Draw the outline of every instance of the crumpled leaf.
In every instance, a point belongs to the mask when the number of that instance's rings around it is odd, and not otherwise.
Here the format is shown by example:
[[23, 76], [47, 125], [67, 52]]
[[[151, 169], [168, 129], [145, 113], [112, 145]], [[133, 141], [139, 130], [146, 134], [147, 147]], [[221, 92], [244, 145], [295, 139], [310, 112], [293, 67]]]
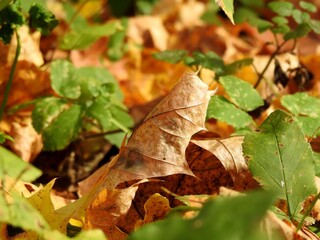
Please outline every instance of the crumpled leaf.
[[94, 200], [86, 210], [86, 223], [85, 227], [88, 228], [97, 227], [104, 230], [104, 232], [108, 235], [112, 233], [119, 220], [119, 218], [127, 213], [131, 205], [133, 199], [140, 183], [146, 182], [148, 180], [143, 180], [131, 186], [124, 189], [103, 189]]
[[158, 104], [137, 129], [132, 134], [126, 145], [120, 150], [119, 159], [113, 168], [115, 170], [131, 174], [131, 178], [136, 179], [164, 176], [178, 173], [183, 174], [193, 175], [189, 168], [185, 158], [185, 151], [192, 135], [201, 130], [205, 129], [204, 123], [206, 111], [210, 97], [214, 94], [214, 91], [208, 91], [208, 86], [197, 77], [195, 73], [186, 73], [168, 95]]
[[302, 130], [290, 115], [278, 109], [268, 117], [260, 127], [258, 133], [250, 133], [245, 136], [243, 147], [243, 151], [245, 155], [249, 160], [249, 167], [254, 177], [267, 189], [273, 189], [277, 191], [280, 198], [287, 201], [288, 213], [290, 218], [297, 217], [302, 208], [301, 203], [309, 196], [316, 193], [316, 188], [314, 182], [315, 173], [314, 166], [315, 159], [310, 146], [305, 140]]

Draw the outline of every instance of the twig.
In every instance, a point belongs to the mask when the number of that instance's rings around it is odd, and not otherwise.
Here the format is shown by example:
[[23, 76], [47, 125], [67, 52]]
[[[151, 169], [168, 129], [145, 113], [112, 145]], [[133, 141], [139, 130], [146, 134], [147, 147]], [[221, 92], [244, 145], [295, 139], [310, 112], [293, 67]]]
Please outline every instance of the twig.
[[254, 86], [254, 88], [257, 88], [259, 85], [261, 81], [264, 77], [264, 75], [267, 70], [275, 57], [279, 54], [281, 49], [288, 41], [285, 41], [283, 42], [279, 45], [277, 45], [276, 50], [273, 52], [268, 61], [262, 72], [259, 74], [258, 75], [258, 79]]
[[0, 120], [2, 119], [4, 112], [8, 99], [10, 91], [10, 90], [12, 86], [14, 75], [16, 68], [18, 60], [18, 58], [20, 54], [21, 47], [20, 43], [20, 39], [19, 35], [17, 31], [15, 31], [17, 41], [17, 45], [14, 59], [10, 72], [9, 79], [7, 83], [5, 88], [4, 97], [0, 107]]

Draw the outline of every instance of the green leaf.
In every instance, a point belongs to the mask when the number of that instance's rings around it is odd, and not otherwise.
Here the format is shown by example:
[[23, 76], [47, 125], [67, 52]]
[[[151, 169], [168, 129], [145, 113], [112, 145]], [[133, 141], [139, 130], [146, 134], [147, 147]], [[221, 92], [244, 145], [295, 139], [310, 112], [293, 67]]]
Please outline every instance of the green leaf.
[[119, 86], [117, 80], [113, 76], [108, 70], [104, 68], [92, 67], [85, 67], [81, 68], [78, 68], [74, 73], [76, 79], [78, 79], [77, 81], [80, 86], [81, 90], [81, 94], [89, 96], [96, 97], [104, 90], [107, 90], [108, 94], [112, 94], [111, 93], [110, 85], [113, 85], [114, 97], [121, 101], [123, 98], [123, 94]]
[[272, 23], [266, 20], [265, 20], [258, 18], [253, 18], [249, 19], [250, 26], [251, 25], [257, 27], [259, 32], [260, 33], [264, 32], [272, 27], [273, 25]]
[[287, 18], [286, 18], [282, 16], [277, 16], [275, 17], [274, 18], [273, 16], [272, 21], [278, 25], [283, 25], [288, 23], [288, 22]]
[[5, 176], [9, 176], [13, 178], [14, 179], [19, 179], [26, 182], [31, 182], [35, 180], [42, 175], [41, 171], [30, 164], [24, 161], [20, 158], [14, 154], [12, 152], [1, 146], [0, 147], [0, 179], [1, 179]]
[[298, 25], [297, 28], [292, 31], [289, 32], [284, 35], [284, 39], [287, 40], [300, 38], [305, 36], [311, 31], [311, 27], [306, 23], [302, 23]]
[[[260, 229], [259, 224], [274, 200], [274, 196], [268, 192], [252, 192], [245, 196], [239, 196], [230, 198], [222, 197], [217, 197], [216, 199], [207, 201], [196, 217], [192, 219], [183, 219], [180, 217], [174, 217], [148, 224], [137, 231], [128, 236], [128, 240], [139, 240], [144, 239], [161, 240], [165, 239], [170, 240], [185, 239], [183, 240], [206, 239], [241, 239], [254, 240], [258, 239], [263, 240], [268, 239], [265, 233], [262, 233]], [[235, 216], [237, 216], [237, 220], [235, 221]]]
[[246, 66], [250, 66], [253, 62], [253, 59], [251, 58], [243, 58], [245, 59], [237, 60], [229, 64], [225, 65], [225, 70], [224, 75], [228, 74], [232, 74], [235, 73], [242, 68]]
[[310, 137], [313, 136], [319, 136], [320, 134], [319, 128], [320, 126], [320, 117], [315, 117], [301, 116], [297, 116], [296, 119], [299, 125], [300, 125], [306, 136]]
[[14, 226], [22, 228], [23, 230], [32, 231], [36, 232], [39, 237], [43, 235], [45, 231], [47, 231], [50, 229], [48, 224], [41, 214], [34, 208], [28, 202], [25, 198], [15, 193], [13, 199], [9, 204], [2, 194], [0, 194], [0, 222], [5, 223], [9, 223]]
[[101, 25], [90, 25], [84, 26], [83, 25], [81, 29], [72, 30], [66, 34], [64, 35], [62, 39], [60, 39], [60, 48], [65, 50], [80, 49], [85, 49], [87, 48], [100, 38], [106, 36], [111, 36], [111, 35], [116, 33], [119, 29], [122, 29], [121, 25], [118, 20], [113, 22], [111, 22]]
[[249, 159], [249, 167], [253, 175], [261, 184], [265, 189], [269, 189], [278, 192], [280, 198], [287, 201], [287, 206], [290, 218], [292, 219], [298, 216], [302, 208], [302, 202], [309, 196], [316, 193], [316, 189], [314, 181], [315, 174], [314, 169], [314, 156], [309, 144], [305, 140], [303, 132], [299, 126], [290, 115], [280, 110], [275, 110], [264, 122], [260, 127], [257, 133], [250, 133], [245, 136], [243, 147], [244, 155]]
[[10, 136], [0, 131], [0, 144], [4, 143], [6, 140], [14, 141], [14, 139]]
[[301, 10], [295, 9], [294, 8], [292, 16], [295, 21], [299, 24], [304, 23], [302, 22], [309, 23], [310, 21], [310, 15], [308, 13], [300, 11]]
[[139, 13], [144, 14], [150, 14], [152, 11], [155, 5], [159, 0], [137, 0], [136, 3], [136, 7]]
[[112, 61], [116, 61], [122, 58], [123, 55], [125, 50], [125, 41], [126, 33], [128, 26], [128, 20], [127, 18], [123, 18], [121, 21], [122, 26], [122, 30], [117, 31], [117, 32], [110, 36], [108, 43], [108, 47], [107, 54], [110, 60]]
[[320, 176], [320, 153], [318, 152], [314, 152], [315, 160], [315, 172], [316, 176], [320, 177], [318, 176]]
[[299, 115], [303, 115], [313, 117], [320, 117], [320, 99], [315, 97], [310, 96], [306, 93], [302, 92], [304, 93], [298, 93], [290, 95], [286, 95], [281, 98], [281, 104], [285, 107], [292, 113], [297, 116]]
[[315, 12], [317, 11], [317, 7], [313, 4], [308, 2], [303, 1], [299, 1], [299, 4], [301, 8], [310, 12]]
[[315, 33], [320, 34], [320, 21], [318, 20], [310, 20], [309, 25], [310, 27]]
[[1, 11], [6, 7], [8, 6], [11, 1], [12, 3], [12, 0], [0, 0], [0, 11]]
[[32, 124], [35, 130], [39, 133], [40, 133], [51, 124], [54, 120], [61, 112], [67, 108], [67, 102], [64, 100], [59, 98], [53, 97], [47, 97], [45, 98], [40, 100], [36, 102], [35, 106], [32, 112]]
[[224, 97], [215, 95], [211, 99], [208, 106], [207, 114], [207, 118], [214, 118], [227, 123], [235, 127], [236, 128], [242, 128], [247, 126], [254, 121], [252, 119], [247, 113], [236, 107], [226, 99]]
[[76, 71], [73, 65], [69, 61], [65, 60], [55, 60], [51, 65], [51, 72], [50, 76], [51, 80], [51, 85], [54, 90], [61, 96], [71, 99], [76, 99], [80, 97], [81, 93], [81, 88], [79, 82], [79, 81], [75, 72]]
[[17, 8], [14, 4], [6, 6], [4, 9], [3, 8], [0, 12], [0, 40], [2, 40], [5, 44], [9, 44], [12, 38], [14, 31], [17, 27], [22, 25], [25, 21], [25, 19], [23, 15]]
[[234, 24], [233, 13], [234, 15], [234, 5], [233, 0], [219, 0], [215, 2], [219, 5], [218, 6], [222, 8], [222, 9], [228, 17], [233, 24]]
[[64, 111], [45, 129], [43, 133], [44, 149], [50, 151], [61, 150], [70, 144], [78, 135], [81, 129], [83, 111], [83, 107], [79, 105], [72, 105], [70, 108]]
[[291, 29], [290, 28], [288, 25], [281, 25], [279, 26], [274, 27], [270, 30], [274, 33], [277, 34], [285, 34], [289, 32], [290, 32]]
[[153, 57], [158, 60], [165, 61], [169, 63], [173, 64], [177, 63], [181, 61], [187, 56], [188, 52], [185, 50], [167, 50], [165, 51], [153, 54]]
[[252, 85], [236, 77], [231, 75], [226, 75], [228, 76], [224, 76], [220, 77], [219, 81], [223, 86], [225, 90], [231, 99], [237, 106], [246, 111], [251, 111], [264, 104], [263, 100], [260, 96], [258, 92], [254, 89]]
[[276, 13], [280, 16], [291, 16], [292, 14], [293, 8], [294, 10], [294, 5], [292, 3], [288, 2], [282, 2], [274, 1], [269, 3], [268, 6], [272, 11]]
[[59, 22], [52, 13], [46, 10], [42, 5], [38, 4], [33, 4], [35, 5], [32, 5], [29, 11], [30, 18], [29, 19], [30, 27], [39, 31], [44, 35], [49, 35], [52, 30], [57, 26]]

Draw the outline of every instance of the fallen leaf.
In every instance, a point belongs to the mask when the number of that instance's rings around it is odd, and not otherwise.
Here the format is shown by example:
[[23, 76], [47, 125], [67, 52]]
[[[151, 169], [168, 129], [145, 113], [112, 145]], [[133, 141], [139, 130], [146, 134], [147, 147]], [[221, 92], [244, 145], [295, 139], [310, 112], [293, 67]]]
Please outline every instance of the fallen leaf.
[[139, 228], [144, 225], [164, 218], [167, 213], [171, 210], [168, 199], [162, 196], [158, 193], [156, 193], [150, 197], [146, 202], [144, 206], [145, 214], [144, 219], [136, 222], [135, 229]]
[[17, 117], [11, 117], [5, 121], [7, 121], [10, 123], [11, 127], [9, 135], [13, 137], [14, 141], [12, 142], [8, 142], [8, 144], [13, 152], [14, 152], [26, 162], [32, 162], [42, 149], [43, 145], [42, 142], [41, 137], [34, 129], [32, 125], [31, 118], [31, 114], [29, 111], [26, 115]]
[[143, 39], [145, 38], [147, 32], [151, 37], [154, 47], [162, 51], [167, 49], [168, 39], [169, 35], [160, 17], [152, 16], [140, 16], [133, 18], [129, 19], [129, 23], [128, 30], [127, 34], [129, 38], [133, 39], [137, 44], [142, 44], [146, 45], [146, 43], [147, 39]]
[[[43, 65], [44, 62], [42, 54], [39, 47], [41, 34], [37, 31], [32, 34], [30, 34], [30, 30], [27, 26], [23, 26], [18, 29], [18, 33], [20, 38], [21, 45], [21, 49], [18, 60], [20, 61], [24, 60], [32, 63], [38, 67], [42, 65]], [[7, 59], [7, 64], [11, 65], [13, 61], [15, 55], [16, 49], [17, 44], [16, 37], [13, 37], [10, 45], [8, 54]]]

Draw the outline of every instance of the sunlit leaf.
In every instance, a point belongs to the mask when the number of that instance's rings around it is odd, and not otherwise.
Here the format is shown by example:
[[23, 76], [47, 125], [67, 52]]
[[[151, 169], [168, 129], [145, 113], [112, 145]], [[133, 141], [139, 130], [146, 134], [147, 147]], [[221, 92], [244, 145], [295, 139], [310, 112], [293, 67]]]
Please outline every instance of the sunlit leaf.
[[61, 112], [67, 108], [66, 101], [62, 99], [54, 97], [47, 97], [36, 102], [34, 110], [32, 112], [32, 124], [35, 130], [39, 133], [40, 133], [51, 124], [54, 120]]
[[82, 106], [73, 104], [69, 109], [62, 112], [44, 131], [42, 136], [44, 141], [44, 149], [53, 151], [56, 150], [60, 150], [66, 147], [73, 140], [77, 137], [80, 131], [82, 122], [83, 108]]
[[243, 151], [249, 162], [249, 167], [253, 175], [261, 184], [266, 189], [270, 189], [279, 193], [279, 197], [287, 201], [288, 215], [292, 219], [298, 216], [302, 208], [302, 202], [309, 196], [316, 193], [316, 188], [314, 182], [315, 173], [314, 170], [314, 156], [309, 144], [305, 140], [303, 132], [299, 126], [290, 115], [278, 109], [270, 115], [259, 128], [258, 133], [250, 133], [246, 135], [243, 145]]
[[299, 3], [300, 7], [310, 12], [315, 12], [317, 11], [317, 7], [313, 4], [309, 2], [303, 1], [299, 1]]
[[236, 128], [241, 128], [247, 126], [251, 123], [253, 122], [252, 118], [245, 112], [238, 108], [223, 97], [221, 96], [213, 96], [210, 101], [207, 112], [207, 118], [214, 118], [227, 123], [235, 127]]
[[281, 99], [281, 104], [285, 107], [292, 113], [295, 115], [306, 115], [312, 117], [319, 117], [320, 115], [320, 99], [315, 97], [311, 96], [304, 92], [305, 93], [299, 93], [288, 95], [283, 96]]
[[65, 60], [55, 60], [51, 65], [51, 84], [54, 90], [60, 95], [67, 98], [73, 99], [77, 99], [81, 94], [81, 87], [79, 83], [79, 80], [74, 72], [75, 72], [75, 68], [74, 67], [69, 61]]
[[259, 94], [253, 87], [252, 85], [234, 76], [230, 75], [226, 76], [224, 76], [220, 77], [219, 81], [223, 86], [228, 95], [235, 104], [242, 109], [246, 111], [251, 111], [264, 104], [262, 99]]
[[216, 2], [222, 9], [228, 17], [233, 24], [234, 24], [233, 13], [234, 15], [234, 5], [233, 0], [216, 0]]
[[284, 2], [272, 1], [274, 2], [270, 2], [268, 5], [271, 10], [281, 16], [291, 16], [292, 14], [292, 10], [294, 9], [294, 5], [292, 3], [288, 2]]
[[14, 179], [19, 179], [23, 181], [30, 182], [34, 181], [35, 180], [42, 175], [42, 171], [36, 168], [32, 165], [24, 161], [20, 158], [14, 154], [12, 152], [1, 146], [0, 147], [0, 176], [1, 180], [4, 176], [9, 176]]

